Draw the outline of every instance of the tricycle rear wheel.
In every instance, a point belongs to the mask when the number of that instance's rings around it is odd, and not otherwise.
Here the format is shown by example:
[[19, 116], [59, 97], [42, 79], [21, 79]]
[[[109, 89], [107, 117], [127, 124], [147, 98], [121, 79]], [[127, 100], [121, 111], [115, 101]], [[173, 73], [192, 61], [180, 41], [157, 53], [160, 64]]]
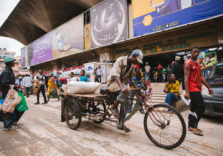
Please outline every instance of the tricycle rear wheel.
[[105, 117], [106, 108], [105, 104], [102, 102], [98, 102], [100, 103], [95, 104], [93, 109], [95, 110], [93, 111], [97, 117], [98, 118], [94, 118], [93, 121], [98, 124], [102, 123], [104, 120], [106, 116]]
[[78, 103], [75, 99], [69, 99], [64, 103], [66, 104], [65, 109], [65, 118], [67, 126], [71, 129], [76, 130], [78, 129], [81, 123], [82, 117], [81, 111], [80, 107]]

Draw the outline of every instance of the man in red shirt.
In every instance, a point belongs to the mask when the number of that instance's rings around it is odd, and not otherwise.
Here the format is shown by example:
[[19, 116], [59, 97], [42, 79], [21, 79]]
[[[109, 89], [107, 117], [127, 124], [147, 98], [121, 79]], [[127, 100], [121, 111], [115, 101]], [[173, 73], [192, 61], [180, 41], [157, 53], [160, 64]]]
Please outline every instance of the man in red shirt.
[[213, 94], [213, 91], [209, 85], [206, 81], [202, 74], [200, 65], [197, 61], [197, 59], [200, 53], [200, 49], [197, 47], [195, 47], [191, 49], [191, 59], [187, 60], [185, 63], [184, 69], [185, 77], [185, 87], [186, 91], [185, 95], [184, 95], [186, 99], [191, 99], [191, 106], [188, 119], [189, 119], [188, 126], [188, 130], [191, 131], [192, 131], [197, 135], [203, 136], [203, 131], [197, 128], [198, 127], [198, 123], [201, 118], [203, 115], [205, 110], [205, 106], [203, 100], [203, 98], [201, 94], [202, 86], [202, 82], [208, 89], [210, 94]]

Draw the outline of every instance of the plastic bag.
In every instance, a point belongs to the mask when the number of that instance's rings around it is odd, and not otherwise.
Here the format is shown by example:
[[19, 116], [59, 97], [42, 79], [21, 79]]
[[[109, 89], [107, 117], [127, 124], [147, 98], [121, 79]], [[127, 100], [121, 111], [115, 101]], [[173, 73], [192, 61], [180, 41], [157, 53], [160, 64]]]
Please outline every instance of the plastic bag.
[[20, 112], [22, 112], [28, 110], [28, 108], [26, 100], [23, 94], [21, 94], [23, 93], [19, 91], [18, 94], [21, 98], [21, 102], [17, 105], [16, 104], [16, 109]]
[[62, 88], [65, 92], [65, 93], [76, 94], [87, 94], [94, 93], [100, 85], [100, 83], [92, 82], [82, 82], [73, 81], [69, 82], [67, 85], [63, 85]]
[[21, 99], [22, 98], [18, 95], [18, 91], [17, 93], [13, 88], [15, 86], [10, 86], [10, 88], [8, 92], [4, 102], [2, 106], [3, 113], [4, 112], [8, 112], [13, 113], [15, 109], [15, 106], [20, 103]]

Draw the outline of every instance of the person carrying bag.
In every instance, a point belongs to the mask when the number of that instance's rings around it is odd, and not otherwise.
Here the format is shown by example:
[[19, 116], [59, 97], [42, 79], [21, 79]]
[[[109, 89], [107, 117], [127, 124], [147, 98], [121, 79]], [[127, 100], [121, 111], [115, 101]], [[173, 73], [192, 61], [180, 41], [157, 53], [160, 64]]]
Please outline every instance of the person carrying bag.
[[19, 112], [16, 108], [15, 110], [16, 105], [20, 103], [21, 102], [21, 98], [18, 94], [18, 93], [13, 86], [15, 85], [15, 77], [12, 68], [14, 65], [14, 63], [15, 59], [11, 57], [7, 56], [4, 59], [4, 64], [5, 62], [6, 66], [3, 72], [1, 73], [0, 78], [0, 89], [2, 93], [2, 95], [1, 104], [3, 101], [2, 111], [1, 109], [0, 116], [4, 123], [4, 127], [3, 130], [7, 130], [16, 129], [17, 127], [15, 126], [23, 114], [25, 112]]

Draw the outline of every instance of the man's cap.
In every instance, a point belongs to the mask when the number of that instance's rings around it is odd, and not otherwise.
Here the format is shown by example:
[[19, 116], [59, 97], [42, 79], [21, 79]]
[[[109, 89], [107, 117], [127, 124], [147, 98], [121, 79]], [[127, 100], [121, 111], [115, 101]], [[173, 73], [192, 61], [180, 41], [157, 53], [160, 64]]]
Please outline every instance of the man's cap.
[[141, 50], [137, 49], [135, 49], [135, 51], [134, 49], [131, 55], [131, 56], [135, 56], [136, 57], [138, 62], [142, 64], [143, 64], [143, 59], [142, 61], [143, 57], [143, 54]]
[[176, 56], [175, 59], [176, 61], [180, 61], [181, 59], [181, 57], [180, 56]]
[[15, 61], [15, 58], [9, 57], [11, 56], [6, 56], [4, 59], [4, 63], [7, 63]]

